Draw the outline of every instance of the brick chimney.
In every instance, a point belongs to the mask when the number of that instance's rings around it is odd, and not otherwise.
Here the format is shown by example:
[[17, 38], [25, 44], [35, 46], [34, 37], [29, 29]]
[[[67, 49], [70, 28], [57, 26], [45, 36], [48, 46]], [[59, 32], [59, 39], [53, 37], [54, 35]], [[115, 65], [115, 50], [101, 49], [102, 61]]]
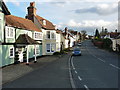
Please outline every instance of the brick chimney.
[[33, 21], [34, 23], [34, 16], [36, 16], [36, 11], [37, 9], [35, 7], [35, 2], [31, 2], [29, 7], [27, 8], [28, 12], [27, 16], [25, 17], [28, 19]]
[[69, 28], [65, 27], [65, 35], [67, 39], [68, 37], [68, 29]]

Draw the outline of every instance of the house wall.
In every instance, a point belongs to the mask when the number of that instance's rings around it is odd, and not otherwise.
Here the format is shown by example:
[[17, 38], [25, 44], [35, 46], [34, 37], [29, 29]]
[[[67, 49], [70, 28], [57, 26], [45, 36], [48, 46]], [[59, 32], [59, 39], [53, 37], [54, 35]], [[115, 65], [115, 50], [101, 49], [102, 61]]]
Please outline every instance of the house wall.
[[[47, 31], [54, 32], [56, 36], [56, 31], [54, 30], [46, 30], [42, 29], [43, 35], [42, 48], [43, 53], [41, 54], [46, 55], [53, 55], [54, 52], [50, 52], [48, 53], [47, 51], [46, 44], [56, 44], [56, 37], [55, 35], [55, 39], [49, 39], [45, 38], [48, 36], [46, 36], [47, 32], [46, 34]], [[55, 48], [56, 49], [56, 45]], [[54, 51], [56, 52], [56, 50]]]
[[2, 55], [2, 66], [9, 65], [9, 64], [13, 64], [14, 62], [14, 58], [10, 58], [9, 53], [10, 46], [11, 47], [15, 47], [12, 45], [2, 45], [2, 52], [3, 50]]
[[0, 14], [0, 41], [3, 42], [3, 36], [4, 26], [5, 20], [4, 19], [4, 15], [1, 11]]
[[119, 44], [120, 46], [120, 39], [114, 39], [112, 40], [113, 44], [112, 42], [112, 47], [113, 51], [116, 51], [116, 44]]
[[2, 67], [2, 45], [0, 43], [0, 67]]
[[74, 38], [70, 37], [70, 46], [71, 48], [74, 44], [74, 40], [75, 42]]
[[60, 52], [60, 49], [61, 45], [60, 47], [61, 43], [61, 34], [60, 33], [56, 33], [56, 51], [59, 52]]

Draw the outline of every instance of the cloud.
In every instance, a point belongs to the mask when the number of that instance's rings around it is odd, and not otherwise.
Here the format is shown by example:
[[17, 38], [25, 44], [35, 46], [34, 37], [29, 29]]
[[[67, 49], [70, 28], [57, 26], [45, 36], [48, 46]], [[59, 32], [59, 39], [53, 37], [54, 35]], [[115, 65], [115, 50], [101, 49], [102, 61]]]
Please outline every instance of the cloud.
[[85, 13], [92, 13], [104, 16], [105, 15], [110, 15], [118, 12], [118, 4], [116, 3], [112, 4], [99, 4], [96, 6], [88, 8], [83, 8], [74, 10], [74, 12], [78, 14]]
[[13, 4], [17, 6], [20, 6], [20, 2], [17, 0], [4, 0], [4, 2], [7, 2], [5, 3], [10, 2]]
[[71, 19], [68, 23], [68, 24], [61, 23], [57, 25], [59, 27], [57, 28], [64, 29], [65, 26], [66, 28], [66, 26], [71, 29], [78, 30], [78, 31], [85, 30], [88, 32], [86, 33], [93, 34], [94, 31], [97, 27], [100, 31], [101, 29], [101, 27], [105, 27], [109, 30], [107, 31], [111, 31], [110, 32], [115, 30], [115, 28], [116, 30], [118, 26], [118, 22], [116, 21], [112, 22], [112, 21], [96, 20], [84, 20], [80, 22], [76, 22], [75, 20]]

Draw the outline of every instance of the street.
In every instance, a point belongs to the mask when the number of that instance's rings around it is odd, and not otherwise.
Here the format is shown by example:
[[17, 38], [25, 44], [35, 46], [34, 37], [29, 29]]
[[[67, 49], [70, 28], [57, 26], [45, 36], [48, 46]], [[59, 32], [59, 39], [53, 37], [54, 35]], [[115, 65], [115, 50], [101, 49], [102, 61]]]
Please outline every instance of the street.
[[3, 88], [71, 88], [71, 84], [70, 81], [72, 77], [72, 81], [75, 86], [75, 88], [83, 88], [87, 90], [91, 90], [91, 88], [118, 88], [118, 72], [120, 69], [120, 68], [118, 65], [118, 57], [116, 54], [103, 50], [97, 48], [90, 42], [92, 41], [86, 41], [84, 42], [83, 42], [81, 47], [80, 47], [82, 52], [82, 56], [73, 56], [71, 59], [71, 72], [72, 76], [71, 78], [69, 74], [69, 59], [70, 55], [66, 55], [59, 59], [55, 61], [44, 67], [38, 69], [23, 76], [13, 81], [3, 85]]
[[[118, 56], [114, 54], [101, 49], [96, 48], [91, 42], [92, 41], [85, 41], [82, 45], [81, 49], [82, 53], [82, 56], [73, 56], [71, 60], [72, 68], [73, 79], [75, 84], [76, 88], [85, 88], [88, 90], [90, 89], [88, 88], [118, 88], [118, 72], [120, 69], [118, 66]], [[110, 89], [112, 90], [114, 89]]]

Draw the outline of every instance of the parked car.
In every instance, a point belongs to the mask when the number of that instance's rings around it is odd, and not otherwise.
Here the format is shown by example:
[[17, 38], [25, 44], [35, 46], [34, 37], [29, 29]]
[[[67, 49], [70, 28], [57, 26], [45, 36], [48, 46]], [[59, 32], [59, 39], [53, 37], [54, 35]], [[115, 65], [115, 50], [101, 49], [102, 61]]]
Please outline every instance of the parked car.
[[79, 46], [81, 46], [81, 43], [76, 44]]
[[80, 55], [81, 57], [81, 52], [80, 48], [74, 48], [73, 52], [72, 53], [73, 56], [79, 56]]

